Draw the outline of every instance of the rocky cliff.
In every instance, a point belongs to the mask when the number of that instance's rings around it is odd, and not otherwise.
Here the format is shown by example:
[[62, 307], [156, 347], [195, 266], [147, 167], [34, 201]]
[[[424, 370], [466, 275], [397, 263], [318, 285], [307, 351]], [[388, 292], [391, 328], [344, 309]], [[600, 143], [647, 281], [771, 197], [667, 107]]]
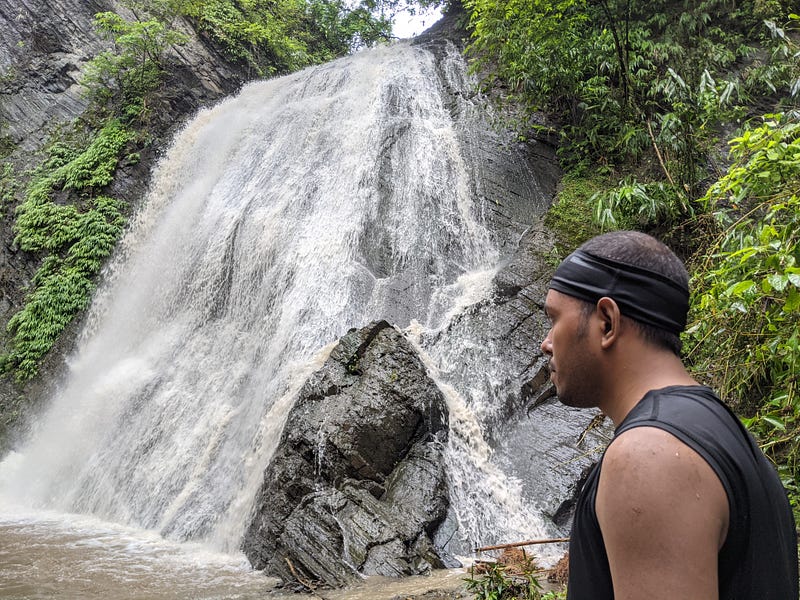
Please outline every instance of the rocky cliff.
[[[0, 0], [0, 117], [0, 162], [14, 166], [15, 178], [0, 180], [0, 330], [5, 330], [6, 322], [21, 308], [33, 276], [41, 261], [41, 256], [19, 250], [14, 244], [14, 209], [20, 201], [28, 180], [25, 171], [42, 161], [41, 148], [82, 115], [89, 105], [81, 81], [87, 62], [110, 45], [98, 35], [93, 23], [94, 14], [103, 11], [114, 11], [130, 17], [128, 9], [112, 0]], [[240, 87], [247, 77], [245, 70], [229, 60], [205, 37], [197, 34], [189, 21], [181, 20], [174, 25], [188, 36], [188, 43], [167, 51], [167, 75], [159, 92], [146, 133], [150, 140], [140, 153], [140, 161], [118, 170], [108, 193], [126, 202], [131, 213], [143, 197], [148, 186], [151, 170], [176, 128], [201, 107], [211, 104]], [[9, 377], [0, 378], [0, 451], [4, 447], [5, 429], [26, 407], [33, 403], [60, 369], [64, 353], [71, 349], [76, 327], [72, 327], [43, 364], [43, 375], [22, 389], [12, 383]], [[6, 348], [4, 338], [0, 335], [0, 354]]]
[[[127, 9], [111, 0], [24, 0], [0, 0], [0, 104], [0, 157], [16, 165], [19, 172], [35, 164], [38, 152], [44, 144], [85, 111], [88, 105], [81, 79], [86, 63], [110, 45], [100, 38], [93, 24], [94, 15], [104, 10], [128, 14]], [[158, 96], [159, 105], [151, 112], [156, 116], [149, 126], [153, 141], [146, 149], [139, 164], [118, 173], [111, 192], [135, 205], [147, 187], [151, 167], [176, 127], [199, 108], [211, 104], [238, 88], [245, 79], [245, 73], [227, 59], [212, 45], [196, 33], [189, 22], [181, 21], [176, 27], [189, 36], [189, 43], [170, 50], [167, 57], [167, 77]], [[37, 258], [17, 251], [12, 244], [13, 206], [8, 201], [2, 208], [0, 291], [0, 322], [4, 324], [20, 304]]]
[[[0, 0], [0, 25], [4, 34], [0, 40], [0, 94], [0, 120], [5, 126], [2, 132], [5, 147], [27, 153], [34, 152], [62, 126], [80, 115], [89, 105], [80, 82], [85, 64], [100, 52], [109, 48], [109, 43], [101, 39], [92, 23], [97, 12], [113, 11], [130, 16], [129, 10], [112, 0], [22, 0]], [[168, 77], [163, 87], [158, 110], [152, 111], [161, 118], [154, 133], [164, 135], [164, 125], [173, 125], [202, 106], [215, 101], [241, 85], [244, 74], [203, 37], [197, 34], [190, 23], [184, 20], [176, 23], [176, 28], [189, 36], [188, 44], [170, 50], [168, 57]]]

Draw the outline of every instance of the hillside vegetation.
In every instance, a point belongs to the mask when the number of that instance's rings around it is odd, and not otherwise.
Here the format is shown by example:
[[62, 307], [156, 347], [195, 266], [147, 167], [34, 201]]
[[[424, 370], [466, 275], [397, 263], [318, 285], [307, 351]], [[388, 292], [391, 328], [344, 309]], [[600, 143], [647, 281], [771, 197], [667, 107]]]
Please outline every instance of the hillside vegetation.
[[800, 399], [797, 388], [800, 371], [800, 112], [800, 17], [790, 11], [792, 3], [772, 0], [738, 2], [715, 0], [673, 2], [620, 0], [580, 1], [466, 0], [473, 37], [470, 52], [488, 87], [502, 89], [505, 101], [524, 106], [516, 124], [522, 136], [558, 134], [560, 158], [566, 173], [558, 201], [547, 218], [561, 233], [561, 253], [602, 230], [630, 227], [655, 234], [681, 253], [689, 263], [693, 290], [690, 325], [684, 337], [684, 354], [696, 377], [717, 389], [758, 437], [764, 450], [777, 466], [797, 514], [800, 503]]

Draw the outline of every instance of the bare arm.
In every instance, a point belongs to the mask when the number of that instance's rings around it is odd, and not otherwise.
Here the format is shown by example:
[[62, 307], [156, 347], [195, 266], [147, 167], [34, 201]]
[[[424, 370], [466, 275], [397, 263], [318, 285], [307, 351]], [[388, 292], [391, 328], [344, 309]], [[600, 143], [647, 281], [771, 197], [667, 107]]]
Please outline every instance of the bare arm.
[[624, 432], [611, 444], [604, 458], [596, 500], [596, 511], [607, 551], [616, 600], [656, 600], [680, 598], [684, 600], [709, 600], [718, 599], [717, 556], [726, 536], [729, 513], [727, 496], [719, 479], [702, 457], [669, 433], [653, 427], [639, 427]]

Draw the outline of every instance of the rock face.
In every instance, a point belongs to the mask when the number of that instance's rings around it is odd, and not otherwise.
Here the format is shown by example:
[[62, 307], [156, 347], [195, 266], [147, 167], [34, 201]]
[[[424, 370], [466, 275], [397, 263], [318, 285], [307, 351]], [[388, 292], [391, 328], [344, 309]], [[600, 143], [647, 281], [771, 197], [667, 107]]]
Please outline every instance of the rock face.
[[[538, 507], [554, 524], [554, 534], [560, 535], [567, 532], [574, 497], [584, 473], [599, 457], [612, 433], [610, 423], [599, 418], [596, 409], [576, 409], [560, 404], [550, 381], [546, 358], [539, 347], [549, 328], [543, 310], [547, 287], [557, 259], [552, 255], [555, 237], [538, 219], [534, 221], [521, 239], [517, 251], [496, 274], [493, 281], [494, 297], [474, 305], [456, 317], [446, 330], [435, 334], [425, 345], [436, 345], [436, 351], [451, 368], [451, 376], [468, 378], [470, 370], [482, 369], [486, 396], [493, 399], [491, 413], [486, 416], [486, 433], [496, 461], [505, 472], [521, 482], [524, 502]], [[458, 340], [470, 339], [469, 348], [460, 346]], [[468, 548], [448, 548], [455, 553]]]
[[[0, 0], [0, 66], [2, 70], [0, 116], [8, 129], [1, 134], [10, 137], [10, 143], [26, 151], [37, 150], [58, 124], [69, 122], [83, 112], [87, 105], [80, 82], [86, 62], [111, 45], [97, 34], [93, 22], [94, 14], [112, 10], [124, 16], [131, 15], [127, 9], [113, 0]], [[232, 91], [241, 85], [242, 77], [215, 49], [197, 36], [188, 21], [180, 21], [175, 26], [191, 36], [187, 44], [173, 50], [168, 58], [170, 79], [164, 87], [173, 91], [156, 113], [161, 113], [165, 122], [174, 123], [176, 118], [192, 112], [202, 105]]]
[[464, 74], [448, 69], [447, 53], [448, 42], [464, 53], [469, 37], [464, 27], [470, 18], [459, 3], [452, 3], [446, 15], [422, 34], [413, 39], [413, 44], [426, 48], [436, 57], [440, 83], [448, 99], [446, 103], [452, 115], [458, 116], [466, 112], [478, 111], [489, 126], [480, 128], [468, 127], [457, 132], [466, 164], [474, 165], [472, 179], [475, 183], [474, 196], [485, 201], [486, 219], [491, 224], [504, 256], [515, 253], [521, 236], [547, 209], [561, 175], [555, 155], [555, 146], [551, 140], [540, 140], [531, 135], [525, 143], [518, 141], [518, 135], [509, 129], [508, 123], [514, 121], [505, 113], [509, 108], [493, 104], [488, 96], [478, 94], [475, 86], [467, 82]]
[[[105, 11], [115, 11], [124, 16], [131, 16], [126, 8], [111, 0], [0, 0], [0, 110], [0, 159], [8, 158], [21, 172], [32, 165], [37, 153], [48, 139], [83, 113], [88, 105], [81, 82], [82, 73], [88, 61], [111, 45], [98, 35], [93, 24], [94, 14]], [[118, 173], [110, 191], [115, 196], [134, 204], [143, 196], [148, 184], [150, 171], [160, 151], [177, 126], [201, 107], [209, 105], [237, 89], [246, 78], [246, 74], [224, 58], [214, 46], [196, 33], [189, 22], [181, 20], [174, 25], [190, 37], [187, 43], [168, 52], [166, 80], [151, 112], [150, 133], [155, 142], [141, 152], [141, 162]], [[38, 264], [38, 259], [15, 250], [12, 245], [13, 206], [0, 206], [0, 273], [0, 325], [4, 325], [21, 304], [23, 292]]]
[[443, 453], [447, 435], [446, 403], [406, 339], [386, 322], [378, 322], [344, 335], [322, 368], [308, 379], [289, 415], [278, 449], [264, 476], [264, 480], [242, 548], [254, 567], [287, 579], [302, 577], [340, 586], [362, 575], [402, 576], [422, 573], [443, 564], [431, 540], [448, 509]]
[[[24, 172], [41, 160], [40, 149], [54, 135], [85, 112], [88, 105], [80, 81], [87, 62], [111, 46], [95, 30], [93, 19], [97, 12], [110, 11], [132, 18], [127, 8], [112, 0], [0, 0], [0, 161], [13, 164], [18, 178], [16, 195], [19, 202], [26, 185]], [[151, 170], [175, 128], [201, 107], [210, 105], [238, 88], [249, 77], [245, 71], [229, 61], [204, 37], [197, 34], [187, 20], [180, 20], [174, 26], [189, 36], [188, 43], [172, 50], [166, 55], [167, 73], [161, 94], [155, 100], [147, 133], [153, 141], [140, 152], [140, 163], [120, 168], [108, 192], [135, 208], [148, 188]], [[0, 201], [0, 331], [4, 331], [8, 321], [23, 305], [25, 294], [42, 257], [18, 250], [13, 243], [14, 205], [3, 197]], [[0, 379], [0, 453], [5, 443], [6, 425], [47, 392], [41, 389], [61, 368], [62, 358], [71, 348], [74, 332], [66, 332], [41, 369], [42, 377], [21, 389], [6, 378]], [[0, 179], [0, 194], [5, 194], [4, 182]], [[0, 335], [0, 354], [6, 349]]]
[[492, 334], [501, 349], [501, 360], [515, 367], [510, 371], [520, 373], [513, 392], [506, 400], [506, 418], [499, 419], [493, 430], [494, 446], [499, 463], [522, 482], [524, 496], [535, 504], [566, 534], [572, 513], [574, 497], [589, 469], [599, 457], [613, 434], [611, 422], [602, 418], [596, 409], [577, 409], [560, 404], [550, 381], [547, 360], [539, 347], [549, 328], [543, 309], [548, 284], [554, 270], [553, 235], [541, 224], [534, 224], [522, 238], [518, 252], [496, 276], [494, 281], [496, 293], [493, 303], [483, 308], [497, 324]]

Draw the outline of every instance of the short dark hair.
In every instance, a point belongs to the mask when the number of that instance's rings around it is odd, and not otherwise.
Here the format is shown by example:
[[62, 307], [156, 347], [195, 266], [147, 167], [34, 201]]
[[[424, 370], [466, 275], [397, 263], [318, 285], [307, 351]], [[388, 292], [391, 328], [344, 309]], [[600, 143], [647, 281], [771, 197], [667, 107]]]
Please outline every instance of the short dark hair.
[[[581, 250], [599, 257], [614, 260], [648, 269], [664, 276], [688, 289], [688, 273], [684, 264], [667, 246], [652, 236], [636, 231], [614, 231], [594, 237], [580, 246]], [[644, 339], [658, 347], [666, 349], [680, 356], [682, 344], [679, 334], [626, 317], [625, 318], [636, 326]], [[589, 312], [583, 312], [588, 316]]]

